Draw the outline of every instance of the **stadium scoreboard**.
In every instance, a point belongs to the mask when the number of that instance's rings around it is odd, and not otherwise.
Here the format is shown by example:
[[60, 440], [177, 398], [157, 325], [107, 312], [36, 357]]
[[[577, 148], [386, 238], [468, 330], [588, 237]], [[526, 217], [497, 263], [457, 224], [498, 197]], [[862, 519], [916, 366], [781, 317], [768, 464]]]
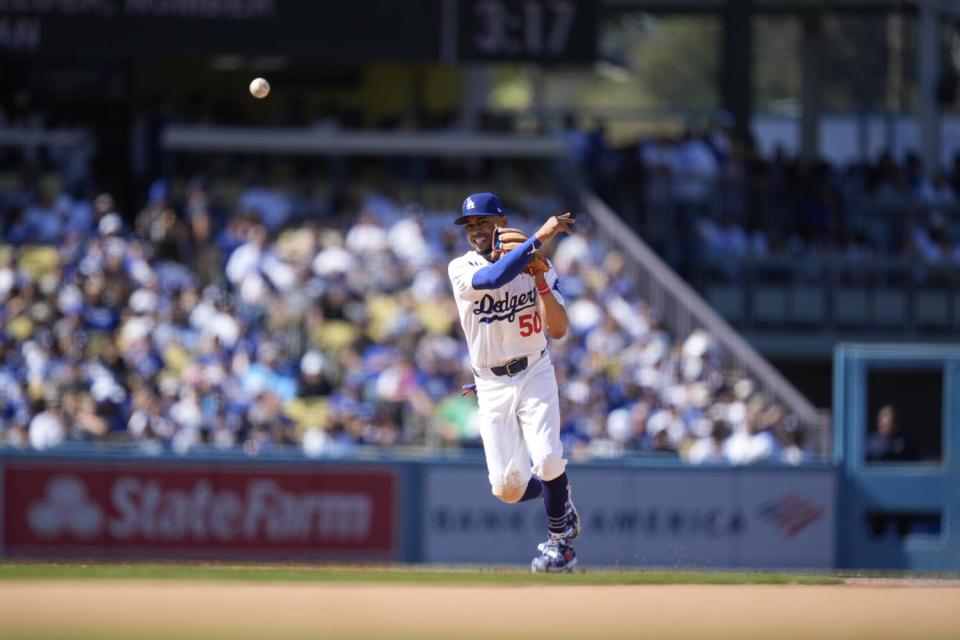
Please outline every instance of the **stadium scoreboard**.
[[0, 0], [0, 57], [166, 58], [223, 55], [286, 56], [307, 60], [342, 62], [408, 61], [437, 63], [520, 61], [573, 64], [591, 62], [596, 58], [597, 4], [565, 0], [357, 0], [347, 3], [305, 2], [301, 0]]

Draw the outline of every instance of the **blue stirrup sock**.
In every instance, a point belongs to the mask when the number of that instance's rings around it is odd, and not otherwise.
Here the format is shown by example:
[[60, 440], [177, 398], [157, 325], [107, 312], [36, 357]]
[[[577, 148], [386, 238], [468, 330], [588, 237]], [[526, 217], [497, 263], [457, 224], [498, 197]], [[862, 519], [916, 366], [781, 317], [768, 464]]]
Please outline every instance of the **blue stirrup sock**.
[[566, 508], [568, 497], [568, 480], [565, 472], [555, 479], [548, 481], [542, 481], [544, 502], [546, 511], [548, 529], [551, 534], [562, 534], [566, 532], [567, 525], [566, 518]]
[[540, 498], [543, 493], [543, 486], [540, 480], [535, 477], [531, 477], [526, 488], [524, 493], [518, 502], [523, 502], [535, 499]]

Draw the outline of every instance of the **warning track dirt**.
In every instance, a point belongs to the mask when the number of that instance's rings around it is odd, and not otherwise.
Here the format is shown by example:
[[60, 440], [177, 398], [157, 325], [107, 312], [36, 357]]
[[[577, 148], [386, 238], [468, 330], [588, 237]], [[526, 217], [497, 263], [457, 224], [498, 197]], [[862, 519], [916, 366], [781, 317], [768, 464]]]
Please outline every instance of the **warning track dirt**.
[[[556, 638], [942, 638], [955, 637], [956, 611], [960, 610], [960, 582], [952, 580], [885, 578], [858, 578], [845, 581], [823, 577], [774, 574], [674, 572], [587, 572], [570, 576], [529, 576], [516, 570], [410, 570], [394, 567], [343, 568], [235, 566], [45, 565], [0, 564], [0, 636], [24, 638], [191, 638], [195, 637], [270, 638], [330, 637], [347, 638], [530, 638], [549, 624]], [[559, 618], [548, 621], [531, 610], [531, 602], [562, 604]], [[750, 580], [779, 575], [773, 584], [750, 584]], [[805, 580], [835, 584], [797, 584]], [[690, 584], [699, 575], [701, 584]]]

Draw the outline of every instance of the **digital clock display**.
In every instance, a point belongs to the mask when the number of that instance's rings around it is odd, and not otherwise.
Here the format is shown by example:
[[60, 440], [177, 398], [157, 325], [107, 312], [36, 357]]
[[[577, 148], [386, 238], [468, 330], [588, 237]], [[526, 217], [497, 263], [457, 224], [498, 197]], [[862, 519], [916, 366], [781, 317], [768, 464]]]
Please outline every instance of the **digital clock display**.
[[569, 0], [459, 0], [459, 59], [463, 61], [524, 60], [567, 62], [590, 62], [595, 58], [597, 20], [595, 3]]

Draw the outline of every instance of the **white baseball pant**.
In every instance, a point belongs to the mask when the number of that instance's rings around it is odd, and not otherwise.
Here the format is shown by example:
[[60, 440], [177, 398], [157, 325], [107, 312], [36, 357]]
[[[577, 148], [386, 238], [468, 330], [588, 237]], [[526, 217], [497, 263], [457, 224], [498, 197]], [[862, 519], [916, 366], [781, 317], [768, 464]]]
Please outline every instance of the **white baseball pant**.
[[516, 376], [497, 376], [488, 370], [475, 371], [479, 409], [480, 427], [492, 493], [505, 502], [516, 502], [522, 497], [532, 474], [545, 482], [553, 480], [565, 471], [567, 460], [563, 458], [560, 431], [559, 397], [554, 369], [548, 353], [527, 356], [532, 363]]

